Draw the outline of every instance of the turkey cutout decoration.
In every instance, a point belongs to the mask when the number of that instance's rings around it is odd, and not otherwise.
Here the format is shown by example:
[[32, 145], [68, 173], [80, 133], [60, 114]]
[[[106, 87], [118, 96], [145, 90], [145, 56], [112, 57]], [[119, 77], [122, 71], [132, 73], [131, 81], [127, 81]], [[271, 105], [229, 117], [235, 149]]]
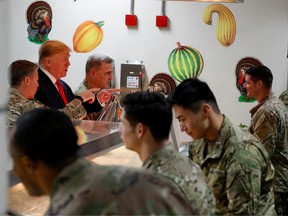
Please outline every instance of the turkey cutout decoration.
[[246, 71], [251, 67], [256, 66], [262, 65], [261, 61], [253, 57], [244, 57], [246, 58], [242, 58], [238, 63], [236, 67], [236, 86], [240, 93], [239, 99], [238, 97], [239, 102], [253, 102], [256, 100], [254, 99], [248, 99], [247, 96], [247, 90], [244, 88]]
[[165, 95], [169, 95], [172, 91], [172, 90], [176, 88], [176, 82], [173, 77], [168, 74], [164, 73], [159, 73], [152, 77], [152, 78], [149, 85], [148, 90], [150, 92], [159, 92]]
[[47, 2], [41, 1], [36, 1], [31, 4], [28, 8], [26, 14], [27, 21], [28, 25], [27, 29], [28, 35], [28, 40], [32, 42], [37, 44], [41, 44], [46, 41], [49, 40], [48, 35], [50, 32], [52, 28], [52, 10], [50, 6]]

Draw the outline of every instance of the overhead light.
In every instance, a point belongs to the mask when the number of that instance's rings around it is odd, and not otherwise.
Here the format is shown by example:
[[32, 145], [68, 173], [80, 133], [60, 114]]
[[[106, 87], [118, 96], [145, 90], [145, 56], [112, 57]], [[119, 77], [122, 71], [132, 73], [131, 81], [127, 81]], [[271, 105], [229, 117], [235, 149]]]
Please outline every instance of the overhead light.
[[163, 0], [166, 1], [183, 1], [198, 2], [212, 2], [216, 3], [214, 2], [219, 3], [244, 3], [244, 0]]

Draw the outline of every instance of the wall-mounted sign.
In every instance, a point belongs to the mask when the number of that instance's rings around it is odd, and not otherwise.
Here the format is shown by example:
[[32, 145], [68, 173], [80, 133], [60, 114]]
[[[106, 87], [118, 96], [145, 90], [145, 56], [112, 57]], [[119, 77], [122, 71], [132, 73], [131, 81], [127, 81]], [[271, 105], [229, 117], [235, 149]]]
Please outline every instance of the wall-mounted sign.
[[139, 77], [131, 76], [127, 76], [127, 88], [139, 88]]

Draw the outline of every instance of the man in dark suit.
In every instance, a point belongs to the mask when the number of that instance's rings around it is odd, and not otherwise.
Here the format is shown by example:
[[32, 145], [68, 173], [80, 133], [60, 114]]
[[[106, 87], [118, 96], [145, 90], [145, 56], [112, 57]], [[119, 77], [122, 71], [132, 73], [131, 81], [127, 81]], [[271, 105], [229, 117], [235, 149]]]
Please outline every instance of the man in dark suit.
[[42, 44], [39, 50], [39, 61], [38, 59], [39, 67], [38, 72], [39, 78], [38, 82], [39, 86], [35, 95], [35, 98], [49, 107], [53, 109], [60, 109], [64, 107], [68, 103], [74, 99], [78, 97], [82, 101], [87, 113], [96, 112], [101, 110], [102, 108], [98, 100], [95, 100], [95, 95], [92, 91], [98, 91], [101, 89], [92, 89], [85, 91], [77, 96], [73, 92], [67, 83], [60, 79], [66, 76], [70, 63], [69, 59], [71, 50], [67, 45], [60, 41], [54, 40], [49, 40]]

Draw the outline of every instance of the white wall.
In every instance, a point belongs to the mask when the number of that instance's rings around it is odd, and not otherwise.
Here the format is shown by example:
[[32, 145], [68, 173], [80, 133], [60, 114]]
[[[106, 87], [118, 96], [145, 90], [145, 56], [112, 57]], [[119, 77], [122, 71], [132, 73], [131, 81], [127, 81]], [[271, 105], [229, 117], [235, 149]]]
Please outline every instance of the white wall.
[[0, 161], [0, 215], [4, 215], [7, 207], [7, 182], [8, 160], [7, 148], [6, 133], [5, 121], [6, 119], [4, 113], [2, 109], [5, 105], [7, 96], [7, 86], [8, 88], [7, 79], [7, 74], [6, 70], [8, 63], [7, 55], [8, 47], [8, 35], [9, 27], [6, 21], [7, 17], [8, 5], [6, 0], [0, 0], [0, 27], [1, 31], [0, 38], [0, 63], [1, 67], [0, 70], [1, 78], [3, 82], [0, 87], [0, 106], [1, 110], [0, 115], [0, 150], [1, 154]]
[[[259, 59], [271, 69], [274, 74], [274, 90], [277, 96], [287, 87], [287, 52], [288, 30], [288, 0], [245, 0], [243, 4], [225, 4], [234, 14], [237, 24], [237, 35], [234, 43], [229, 47], [224, 47], [217, 42], [215, 33], [218, 15], [213, 13], [213, 26], [206, 25], [202, 20], [202, 14], [208, 3], [166, 1], [166, 14], [170, 21], [168, 29], [160, 29], [155, 26], [155, 16], [161, 13], [161, 1], [155, 0], [135, 0], [135, 13], [138, 18], [138, 27], [130, 29], [125, 26], [125, 14], [130, 13], [130, 0], [47, 0], [53, 11], [53, 26], [48, 38], [61, 40], [72, 47], [72, 40], [74, 32], [80, 23], [87, 20], [106, 21], [103, 27], [104, 35], [102, 43], [90, 53], [81, 54], [75, 52], [71, 54], [71, 64], [69, 72], [65, 79], [74, 90], [84, 77], [84, 68], [86, 60], [91, 53], [98, 52], [108, 54], [116, 60], [116, 82], [119, 87], [120, 73], [120, 65], [126, 60], [142, 60], [146, 67], [148, 79], [160, 71], [168, 73], [167, 60], [170, 53], [176, 46], [177, 41], [184, 45], [192, 46], [200, 51], [204, 59], [204, 68], [200, 78], [208, 82], [215, 94], [222, 112], [228, 116], [236, 123], [249, 124], [249, 111], [256, 103], [238, 103], [239, 93], [235, 83], [235, 69], [239, 60], [244, 57], [253, 56]], [[28, 41], [27, 36], [26, 10], [33, 1], [29, 0], [9, 0], [10, 9], [8, 22], [11, 27], [9, 33], [9, 46], [8, 59], [11, 61], [22, 58], [37, 62], [37, 52], [39, 46]], [[177, 131], [177, 135], [182, 142], [188, 138]], [[179, 129], [176, 122], [175, 130]]]

